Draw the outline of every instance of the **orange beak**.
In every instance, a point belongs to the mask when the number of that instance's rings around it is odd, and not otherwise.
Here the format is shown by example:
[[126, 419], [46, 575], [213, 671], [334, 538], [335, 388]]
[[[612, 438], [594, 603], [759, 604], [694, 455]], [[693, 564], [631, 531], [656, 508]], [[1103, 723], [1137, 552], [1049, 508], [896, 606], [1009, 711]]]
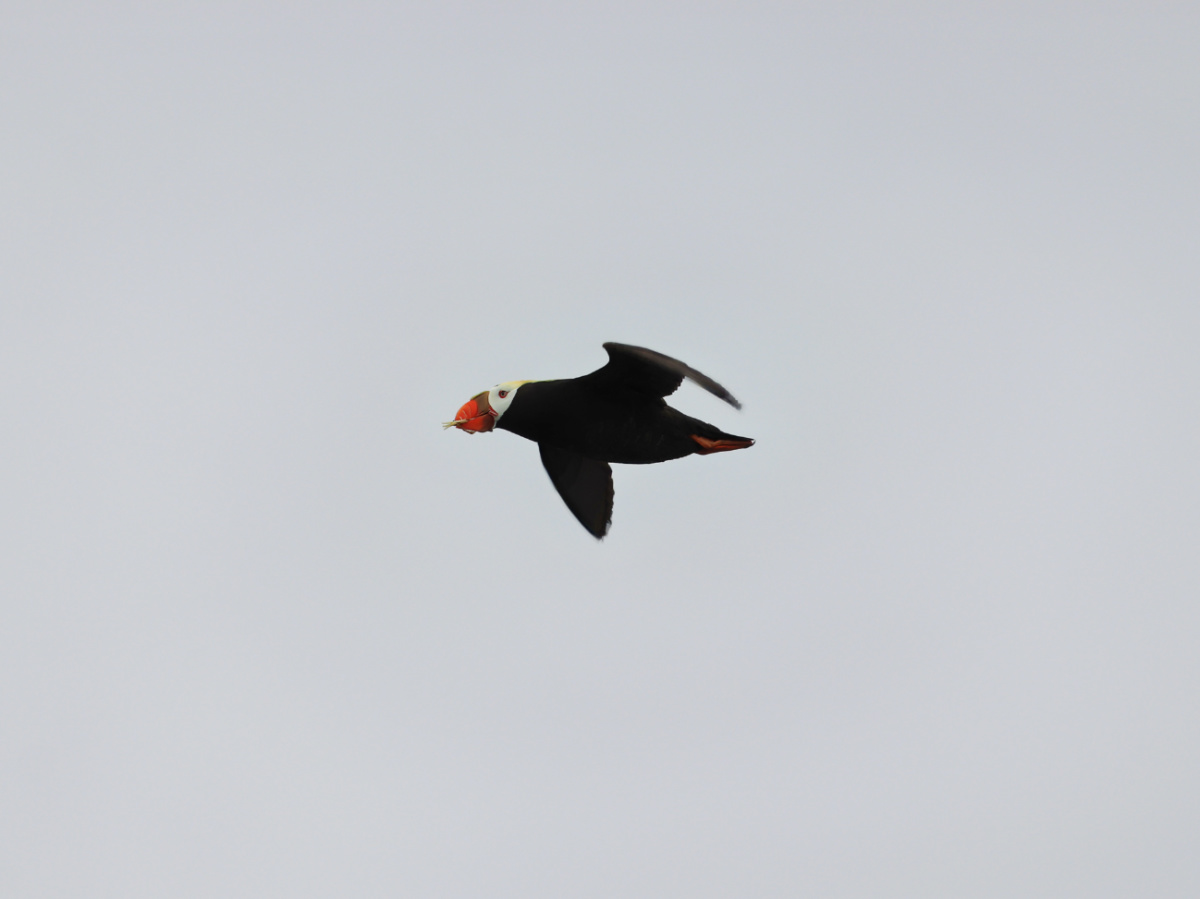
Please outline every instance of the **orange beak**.
[[484, 391], [471, 399], [459, 409], [453, 421], [443, 423], [443, 428], [456, 427], [470, 433], [480, 433], [490, 431], [494, 428], [496, 415], [488, 402], [488, 391]]

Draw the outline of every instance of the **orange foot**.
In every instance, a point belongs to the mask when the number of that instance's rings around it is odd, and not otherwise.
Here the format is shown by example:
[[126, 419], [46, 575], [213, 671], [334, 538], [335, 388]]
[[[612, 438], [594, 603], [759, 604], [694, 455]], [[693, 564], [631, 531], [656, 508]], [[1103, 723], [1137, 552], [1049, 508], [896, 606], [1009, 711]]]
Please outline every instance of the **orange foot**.
[[754, 444], [755, 440], [731, 440], [723, 439], [711, 440], [694, 434], [689, 436], [701, 447], [696, 454], [706, 455], [719, 452], [735, 450], [749, 447]]

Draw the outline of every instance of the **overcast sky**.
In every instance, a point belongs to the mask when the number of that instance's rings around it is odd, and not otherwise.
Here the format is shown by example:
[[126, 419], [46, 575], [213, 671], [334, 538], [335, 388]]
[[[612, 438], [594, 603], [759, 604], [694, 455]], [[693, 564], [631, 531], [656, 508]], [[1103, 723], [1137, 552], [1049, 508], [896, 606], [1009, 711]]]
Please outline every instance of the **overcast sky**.
[[[871, 897], [1194, 897], [1200, 882], [1200, 10], [1188, 3], [542, 3], [12, 3], [0, 24], [0, 887], [4, 897]], [[745, 404], [741, 413], [687, 384], [671, 404], [759, 443], [747, 451], [615, 469], [614, 527], [602, 544], [586, 534], [554, 493], [532, 444], [506, 432], [474, 437], [440, 427], [468, 397], [502, 380], [578, 376], [603, 365], [608, 339], [675, 355], [722, 382]]]

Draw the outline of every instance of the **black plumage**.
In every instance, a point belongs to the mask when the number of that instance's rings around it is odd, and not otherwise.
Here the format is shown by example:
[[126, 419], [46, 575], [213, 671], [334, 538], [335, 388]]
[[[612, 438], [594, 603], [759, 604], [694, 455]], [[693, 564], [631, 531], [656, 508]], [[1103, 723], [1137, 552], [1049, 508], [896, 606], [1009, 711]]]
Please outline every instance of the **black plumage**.
[[590, 374], [571, 379], [523, 382], [515, 389], [509, 406], [497, 415], [494, 426], [537, 442], [545, 469], [569, 509], [592, 535], [602, 539], [610, 526], [614, 493], [609, 463], [650, 464], [697, 454], [707, 454], [752, 446], [753, 439], [730, 434], [668, 406], [664, 400], [687, 378], [737, 408], [741, 405], [722, 385], [684, 363], [646, 348], [605, 342], [610, 362]]

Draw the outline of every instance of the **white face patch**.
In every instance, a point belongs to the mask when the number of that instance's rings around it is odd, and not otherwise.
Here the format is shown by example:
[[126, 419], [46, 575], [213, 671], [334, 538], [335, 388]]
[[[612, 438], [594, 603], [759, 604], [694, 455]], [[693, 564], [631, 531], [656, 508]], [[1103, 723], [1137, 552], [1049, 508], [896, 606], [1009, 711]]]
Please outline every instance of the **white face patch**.
[[489, 391], [488, 402], [495, 414], [496, 422], [501, 418], [513, 400], [520, 386], [530, 381], [513, 381], [498, 384]]

